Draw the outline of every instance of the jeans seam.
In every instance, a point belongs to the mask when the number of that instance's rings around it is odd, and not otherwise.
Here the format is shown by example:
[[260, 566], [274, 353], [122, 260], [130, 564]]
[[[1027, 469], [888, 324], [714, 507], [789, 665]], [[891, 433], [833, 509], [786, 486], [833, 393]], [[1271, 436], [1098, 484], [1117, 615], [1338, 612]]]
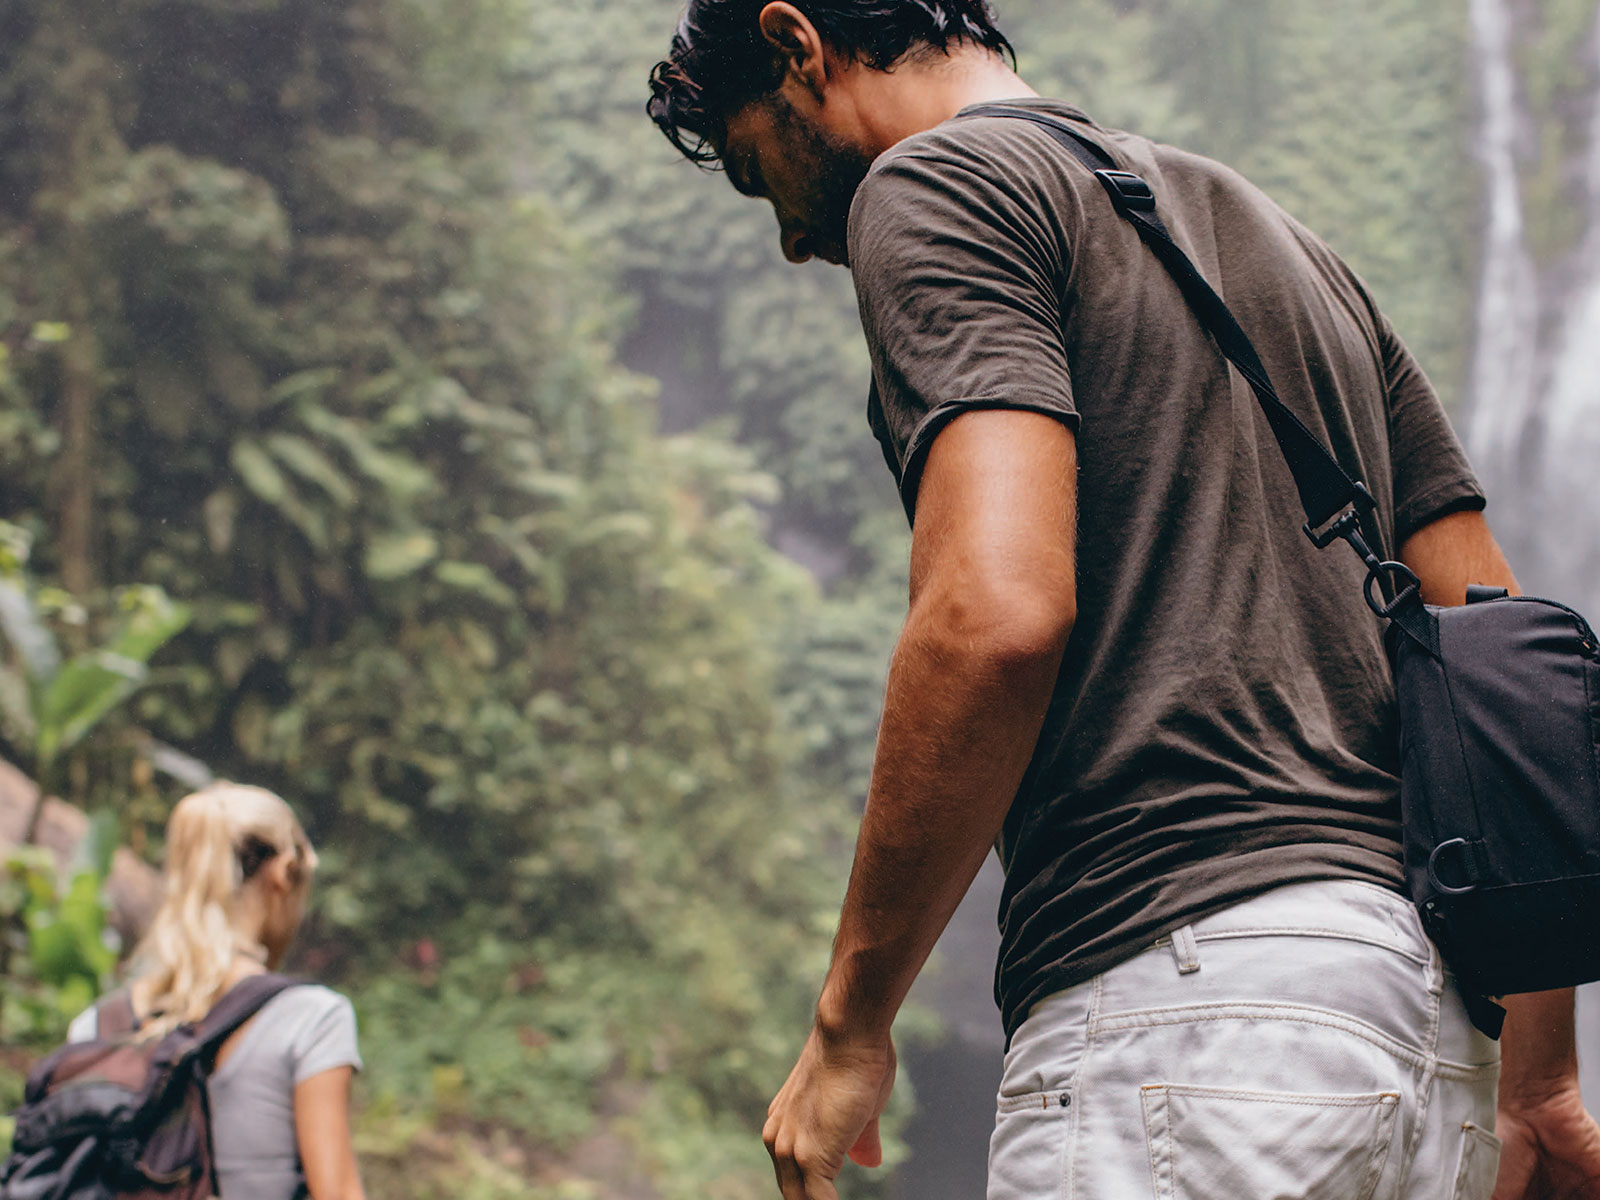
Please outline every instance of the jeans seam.
[[1079, 1085], [1086, 1082], [1088, 1067], [1094, 1052], [1102, 998], [1104, 972], [1093, 978], [1089, 1007], [1086, 1015], [1084, 1049], [1070, 1087], [1080, 1100], [1073, 1105], [1069, 1117], [1063, 1186], [1063, 1200], [1072, 1200], [1075, 1189], [1075, 1173], [1077, 1160], [1078, 1140], [1077, 1134], [1083, 1108], [1081, 1097], [1087, 1088]]
[[1098, 1018], [1097, 1028], [1102, 1031], [1135, 1029], [1145, 1027], [1229, 1020], [1290, 1020], [1342, 1030], [1376, 1045], [1390, 1055], [1416, 1068], [1427, 1066], [1426, 1052], [1400, 1042], [1378, 1029], [1358, 1019], [1332, 1010], [1297, 1004], [1233, 1002], [1221, 1001], [1207, 1004], [1196, 1004], [1141, 1010]]
[[1441, 955], [1430, 941], [1430, 958], [1426, 968], [1426, 981], [1429, 995], [1428, 1020], [1425, 1036], [1428, 1053], [1417, 1083], [1416, 1115], [1411, 1136], [1408, 1140], [1402, 1178], [1408, 1177], [1426, 1127], [1426, 1121], [1435, 1080], [1439, 1074], [1438, 1042], [1440, 1033], [1444, 982]]
[[1426, 967], [1430, 961], [1428, 957], [1378, 937], [1348, 930], [1329, 928], [1284, 927], [1255, 927], [1201, 932], [1197, 929], [1195, 934], [1197, 942], [1232, 940], [1267, 936], [1316, 937], [1352, 941], [1390, 951], [1410, 961]]

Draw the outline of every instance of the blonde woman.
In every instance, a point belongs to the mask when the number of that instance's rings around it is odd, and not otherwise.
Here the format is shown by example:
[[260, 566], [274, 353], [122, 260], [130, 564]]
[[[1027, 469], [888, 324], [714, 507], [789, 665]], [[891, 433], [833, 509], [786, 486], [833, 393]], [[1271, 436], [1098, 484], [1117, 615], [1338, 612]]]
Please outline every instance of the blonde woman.
[[[181, 1023], [201, 1020], [216, 1001], [242, 979], [277, 968], [301, 923], [317, 857], [295, 815], [280, 797], [261, 788], [219, 782], [181, 800], [168, 820], [164, 902], [134, 957], [134, 976], [127, 992], [142, 1035], [159, 1036]], [[354, 1013], [348, 999], [325, 987], [301, 984], [279, 993], [223, 1043], [208, 1081], [215, 1159], [222, 1200], [365, 1200], [350, 1133], [349, 1108], [352, 1073], [360, 1067]], [[68, 1037], [75, 1041], [96, 1037], [99, 1009], [89, 1009], [74, 1022]]]

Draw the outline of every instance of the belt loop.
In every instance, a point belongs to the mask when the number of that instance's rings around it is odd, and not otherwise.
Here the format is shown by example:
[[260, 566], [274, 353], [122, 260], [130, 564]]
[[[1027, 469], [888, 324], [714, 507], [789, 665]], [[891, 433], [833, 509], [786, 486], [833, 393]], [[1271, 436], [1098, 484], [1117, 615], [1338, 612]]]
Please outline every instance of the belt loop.
[[1196, 972], [1201, 968], [1195, 934], [1192, 925], [1185, 925], [1172, 933], [1171, 938], [1172, 951], [1179, 975], [1184, 975]]

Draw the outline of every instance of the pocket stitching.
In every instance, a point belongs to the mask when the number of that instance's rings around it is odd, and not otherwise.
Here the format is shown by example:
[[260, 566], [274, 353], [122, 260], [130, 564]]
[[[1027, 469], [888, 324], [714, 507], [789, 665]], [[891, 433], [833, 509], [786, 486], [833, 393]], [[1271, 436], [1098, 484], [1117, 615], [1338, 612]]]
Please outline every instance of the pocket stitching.
[[1229, 1001], [1215, 1001], [1206, 1003], [1167, 1006], [1116, 1013], [1099, 1018], [1090, 1033], [1120, 1032], [1178, 1024], [1234, 1020], [1295, 1021], [1343, 1031], [1363, 1039], [1410, 1066], [1425, 1067], [1429, 1065], [1427, 1056], [1418, 1049], [1408, 1046], [1367, 1022], [1336, 1011], [1300, 1004]]
[[1470, 1121], [1462, 1123], [1463, 1136], [1458, 1154], [1458, 1160], [1452, 1190], [1452, 1200], [1462, 1200], [1469, 1164], [1469, 1147], [1475, 1142], [1492, 1156], [1490, 1160], [1489, 1182], [1492, 1189], [1498, 1170], [1499, 1161], [1503, 1146], [1502, 1139], [1490, 1131]]
[[[1398, 1092], [1318, 1094], [1240, 1090], [1198, 1085], [1161, 1083], [1141, 1085], [1141, 1103], [1145, 1116], [1147, 1156], [1156, 1200], [1176, 1200], [1176, 1165], [1177, 1151], [1168, 1097], [1175, 1095], [1214, 1099], [1239, 1100], [1254, 1103], [1294, 1104], [1328, 1108], [1379, 1108], [1377, 1134], [1366, 1156], [1366, 1167], [1355, 1200], [1370, 1200], [1377, 1187], [1390, 1150], [1401, 1098]], [[1164, 1150], [1165, 1179], [1157, 1161], [1157, 1139]]]
[[1369, 1093], [1288, 1093], [1263, 1090], [1233, 1089], [1201, 1085], [1163, 1083], [1143, 1085], [1142, 1091], [1161, 1090], [1171, 1094], [1201, 1096], [1257, 1102], [1303, 1104], [1321, 1107], [1365, 1107], [1389, 1102], [1398, 1103], [1399, 1093], [1393, 1090]]

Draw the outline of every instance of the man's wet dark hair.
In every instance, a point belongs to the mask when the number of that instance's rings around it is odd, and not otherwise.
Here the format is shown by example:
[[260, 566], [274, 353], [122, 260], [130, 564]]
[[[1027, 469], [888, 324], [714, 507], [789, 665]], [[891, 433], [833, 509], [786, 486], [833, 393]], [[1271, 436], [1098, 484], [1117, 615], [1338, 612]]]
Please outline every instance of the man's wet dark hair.
[[[769, 0], [691, 0], [672, 41], [669, 58], [652, 69], [648, 113], [678, 150], [694, 162], [713, 167], [719, 163], [718, 146], [726, 117], [750, 102], [775, 92], [782, 78], [783, 61], [760, 31], [758, 17]], [[980, 45], [1015, 60], [1011, 45], [997, 27], [988, 0], [791, 0], [832, 47], [856, 61], [884, 71], [923, 49], [946, 53], [954, 42]]]

